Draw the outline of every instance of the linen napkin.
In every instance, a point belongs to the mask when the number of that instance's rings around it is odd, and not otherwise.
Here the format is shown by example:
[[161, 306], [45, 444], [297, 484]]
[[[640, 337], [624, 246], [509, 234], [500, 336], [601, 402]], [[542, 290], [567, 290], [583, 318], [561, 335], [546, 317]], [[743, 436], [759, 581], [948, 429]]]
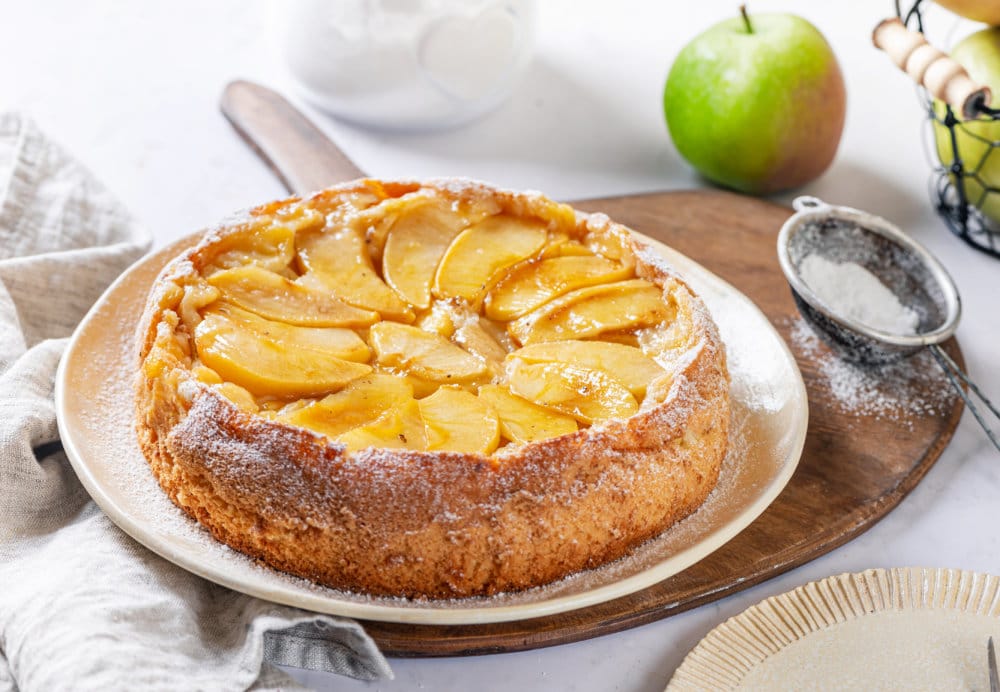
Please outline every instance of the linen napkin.
[[0, 114], [0, 690], [179, 689], [233, 690], [299, 687], [276, 664], [329, 671], [367, 680], [393, 677], [386, 661], [358, 623], [264, 602], [203, 580], [154, 555], [124, 534], [91, 501], [59, 446], [53, 392], [55, 370], [70, 333], [110, 282], [148, 248], [149, 237], [93, 176], [18, 114]]

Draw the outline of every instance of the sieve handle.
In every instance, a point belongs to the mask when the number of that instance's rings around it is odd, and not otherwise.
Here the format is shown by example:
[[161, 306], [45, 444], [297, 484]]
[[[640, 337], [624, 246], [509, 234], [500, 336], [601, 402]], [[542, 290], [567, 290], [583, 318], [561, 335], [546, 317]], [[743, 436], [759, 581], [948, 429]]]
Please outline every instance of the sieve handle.
[[[985, 419], [971, 395], [977, 397], [980, 401], [996, 419], [1000, 421], [1000, 411], [971, 380], [952, 358], [937, 344], [933, 344], [928, 347], [935, 359], [944, 372], [951, 385], [963, 400], [995, 448], [1000, 452], [1000, 441]], [[968, 391], [963, 387], [963, 382]]]
[[887, 53], [894, 63], [934, 97], [947, 103], [960, 112], [965, 119], [972, 119], [979, 115], [982, 108], [990, 105], [992, 94], [990, 88], [975, 82], [961, 65], [945, 53], [930, 45], [922, 33], [908, 29], [898, 17], [881, 21], [873, 31], [872, 39], [875, 46]]

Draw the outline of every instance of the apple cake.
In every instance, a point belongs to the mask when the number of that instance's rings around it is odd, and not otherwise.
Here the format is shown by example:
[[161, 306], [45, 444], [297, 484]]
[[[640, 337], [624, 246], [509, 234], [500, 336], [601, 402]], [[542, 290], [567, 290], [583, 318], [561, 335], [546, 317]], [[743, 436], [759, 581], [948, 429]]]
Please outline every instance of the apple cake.
[[697, 509], [715, 485], [726, 450], [729, 424], [729, 383], [723, 346], [709, 313], [680, 277], [624, 227], [599, 214], [585, 214], [536, 193], [517, 193], [470, 181], [388, 182], [367, 179], [257, 207], [208, 231], [200, 242], [167, 265], [153, 286], [138, 332], [137, 427], [140, 444], [157, 480], [173, 502], [226, 544], [275, 568], [332, 587], [377, 595], [436, 598], [465, 597], [533, 587], [614, 560]]

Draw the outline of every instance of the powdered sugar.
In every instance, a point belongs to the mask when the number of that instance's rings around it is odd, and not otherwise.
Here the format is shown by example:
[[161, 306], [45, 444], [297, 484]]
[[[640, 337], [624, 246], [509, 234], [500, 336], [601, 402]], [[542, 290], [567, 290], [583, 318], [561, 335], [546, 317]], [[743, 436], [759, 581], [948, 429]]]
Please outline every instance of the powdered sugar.
[[915, 334], [920, 320], [917, 312], [901, 303], [898, 297], [873, 274], [858, 263], [832, 261], [818, 254], [809, 254], [801, 261], [798, 267], [802, 279], [823, 303], [838, 316], [849, 318], [875, 329], [894, 334]]
[[771, 411], [780, 409], [787, 402], [787, 393], [784, 389], [787, 366], [787, 355], [769, 347], [774, 336], [770, 329], [764, 330], [760, 328], [758, 317], [734, 300], [713, 301], [711, 314], [719, 326], [724, 343], [729, 344], [739, 343], [745, 347], [727, 349], [727, 362], [732, 380], [731, 390], [733, 397], [739, 399], [756, 408]]
[[926, 350], [901, 361], [884, 365], [870, 366], [848, 363], [827, 347], [803, 318], [798, 318], [792, 324], [791, 335], [793, 345], [798, 352], [817, 364], [819, 373], [833, 396], [833, 400], [841, 410], [859, 415], [905, 422], [915, 415], [940, 415], [952, 408], [954, 394], [940, 369]]
[[[188, 545], [198, 545], [199, 552], [214, 557], [225, 555], [239, 555], [226, 546], [217, 542], [202, 528], [171, 503], [154, 478], [139, 448], [134, 425], [134, 396], [132, 374], [137, 363], [132, 329], [117, 327], [109, 331], [104, 342], [107, 348], [91, 354], [80, 367], [80, 380], [93, 387], [87, 397], [91, 405], [79, 409], [79, 416], [89, 436], [100, 441], [100, 451], [107, 456], [99, 461], [99, 469], [108, 475], [98, 479], [110, 486], [128, 516], [141, 516], [143, 524], [158, 537], [169, 537], [169, 543], [178, 542]], [[122, 319], [103, 309], [93, 319]], [[135, 322], [125, 321], [129, 326]]]

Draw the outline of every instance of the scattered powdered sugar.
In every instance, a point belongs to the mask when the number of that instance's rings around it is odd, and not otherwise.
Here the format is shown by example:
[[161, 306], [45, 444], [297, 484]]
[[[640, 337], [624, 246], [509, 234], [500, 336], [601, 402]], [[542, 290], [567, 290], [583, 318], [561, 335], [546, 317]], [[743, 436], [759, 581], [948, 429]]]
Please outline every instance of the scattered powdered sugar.
[[942, 415], [951, 409], [955, 395], [945, 377], [929, 352], [924, 350], [897, 362], [880, 365], [866, 365], [854, 364], [842, 359], [824, 343], [804, 319], [800, 317], [791, 324], [791, 338], [795, 350], [816, 364], [818, 373], [826, 382], [836, 404], [842, 410], [850, 413], [907, 423], [912, 416]]
[[855, 262], [836, 262], [816, 253], [805, 256], [798, 266], [801, 278], [823, 303], [838, 316], [849, 318], [875, 329], [894, 334], [916, 334], [920, 319], [916, 311], [902, 304], [897, 296], [871, 272]]
[[[787, 384], [790, 374], [790, 368], [787, 356], [781, 349], [774, 348], [775, 335], [770, 327], [761, 324], [762, 317], [742, 302], [742, 298], [715, 300], [707, 296], [713, 318], [718, 325], [723, 341], [727, 346], [727, 363], [732, 381], [731, 396], [759, 409], [774, 411], [779, 409], [787, 403]], [[732, 344], [740, 344], [735, 349]]]
[[138, 365], [132, 328], [138, 319], [124, 319], [121, 311], [102, 310], [93, 319], [112, 325], [103, 337], [107, 349], [87, 354], [88, 358], [80, 367], [82, 375], [79, 379], [88, 390], [75, 392], [74, 397], [88, 401], [90, 405], [79, 408], [79, 413], [90, 448], [84, 452], [93, 474], [115, 500], [116, 507], [132, 521], [138, 520], [145, 530], [157, 536], [160, 544], [197, 546], [197, 553], [218, 557], [239, 554], [211, 538], [210, 534], [176, 507], [158, 485], [139, 447], [134, 424], [134, 373]]

